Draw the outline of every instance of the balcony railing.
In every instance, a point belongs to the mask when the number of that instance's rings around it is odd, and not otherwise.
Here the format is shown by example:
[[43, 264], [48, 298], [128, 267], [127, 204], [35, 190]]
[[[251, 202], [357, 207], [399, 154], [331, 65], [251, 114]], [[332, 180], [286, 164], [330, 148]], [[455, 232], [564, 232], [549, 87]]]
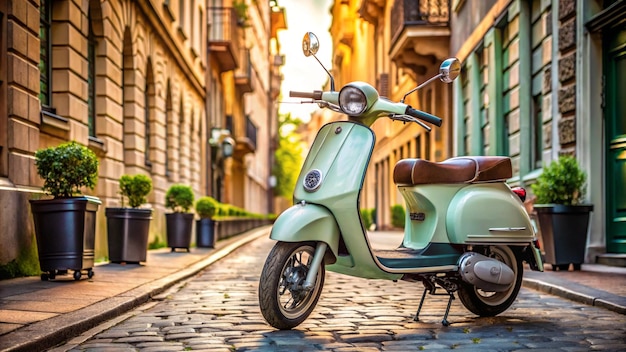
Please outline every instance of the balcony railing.
[[237, 87], [241, 93], [248, 93], [254, 91], [254, 87], [252, 73], [252, 66], [250, 58], [250, 49], [241, 49], [239, 58], [240, 60], [239, 68], [236, 69], [235, 74], [235, 83]]
[[391, 10], [391, 19], [399, 19], [391, 22], [391, 34], [392, 42], [395, 41], [405, 27], [410, 26], [447, 26], [449, 22], [449, 11], [450, 7], [449, 0], [396, 0]]
[[209, 51], [212, 59], [216, 59], [222, 71], [223, 72], [232, 70], [238, 67], [239, 47], [239, 31], [238, 18], [233, 8], [229, 7], [209, 7], [208, 22]]

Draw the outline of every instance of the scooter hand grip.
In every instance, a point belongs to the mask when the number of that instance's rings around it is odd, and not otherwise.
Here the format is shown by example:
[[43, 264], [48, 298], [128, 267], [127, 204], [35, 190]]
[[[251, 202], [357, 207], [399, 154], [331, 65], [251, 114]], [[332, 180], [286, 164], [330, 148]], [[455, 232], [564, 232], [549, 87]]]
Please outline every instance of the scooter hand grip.
[[322, 96], [322, 91], [317, 91], [317, 90], [313, 92], [306, 92], [290, 91], [289, 94], [290, 97], [307, 98], [309, 98], [315, 100], [321, 100]]
[[421, 111], [413, 108], [411, 106], [407, 106], [406, 113], [405, 111], [406, 114], [422, 120], [437, 126], [440, 127], [442, 123], [442, 119], [438, 117]]

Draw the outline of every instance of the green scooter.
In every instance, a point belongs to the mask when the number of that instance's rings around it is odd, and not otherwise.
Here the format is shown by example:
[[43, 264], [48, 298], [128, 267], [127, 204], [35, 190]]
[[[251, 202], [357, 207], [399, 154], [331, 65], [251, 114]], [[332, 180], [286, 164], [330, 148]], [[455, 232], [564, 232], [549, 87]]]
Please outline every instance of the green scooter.
[[[309, 99], [322, 107], [346, 114], [349, 120], [331, 122], [321, 127], [311, 147], [298, 179], [294, 195], [294, 205], [283, 212], [275, 221], [269, 237], [277, 242], [269, 254], [263, 268], [259, 284], [259, 300], [261, 312], [268, 323], [278, 329], [291, 329], [302, 323], [314, 309], [322, 291], [326, 270], [363, 278], [423, 282], [424, 290], [414, 320], [418, 320], [427, 293], [449, 295], [448, 304], [442, 322], [444, 326], [450, 325], [447, 318], [455, 291], [464, 306], [478, 316], [494, 316], [507, 310], [517, 297], [522, 282], [523, 262], [527, 262], [531, 270], [543, 271], [543, 265], [535, 232], [523, 204], [525, 192], [522, 188], [511, 189], [505, 181], [513, 176], [509, 157], [490, 156], [458, 157], [439, 162], [416, 159], [401, 159], [394, 168], [393, 178], [406, 203], [406, 218], [403, 242], [398, 249], [390, 250], [373, 250], [360, 217], [359, 197], [376, 138], [370, 127], [378, 118], [385, 117], [404, 122], [415, 122], [430, 131], [431, 127], [425, 123], [440, 126], [442, 119], [404, 104], [406, 96], [436, 79], [449, 83], [457, 77], [461, 68], [460, 62], [453, 57], [442, 62], [439, 74], [407, 93], [400, 103], [379, 96], [375, 88], [364, 82], [351, 82], [337, 92], [330, 74], [331, 91], [290, 92], [290, 96]], [[315, 56], [320, 44], [313, 33], [306, 33], [302, 45], [305, 56]]]

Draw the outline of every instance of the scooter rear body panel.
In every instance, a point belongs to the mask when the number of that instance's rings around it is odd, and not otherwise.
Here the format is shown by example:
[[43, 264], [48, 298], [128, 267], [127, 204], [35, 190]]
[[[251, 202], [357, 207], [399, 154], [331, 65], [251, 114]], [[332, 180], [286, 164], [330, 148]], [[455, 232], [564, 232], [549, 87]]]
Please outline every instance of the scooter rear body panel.
[[446, 221], [449, 238], [452, 243], [507, 243], [511, 244], [532, 242], [535, 238], [534, 229], [523, 205], [518, 196], [513, 193], [506, 184], [499, 182], [494, 183], [470, 184], [460, 190], [451, 201]]

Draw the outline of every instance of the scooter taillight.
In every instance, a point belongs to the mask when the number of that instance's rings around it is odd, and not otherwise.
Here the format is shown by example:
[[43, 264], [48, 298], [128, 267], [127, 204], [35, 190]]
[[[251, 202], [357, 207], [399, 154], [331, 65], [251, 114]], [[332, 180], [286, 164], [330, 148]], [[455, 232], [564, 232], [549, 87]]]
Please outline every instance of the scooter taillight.
[[512, 188], [512, 190], [520, 199], [523, 203], [525, 201], [526, 197], [526, 192], [524, 188], [520, 187], [516, 187]]

